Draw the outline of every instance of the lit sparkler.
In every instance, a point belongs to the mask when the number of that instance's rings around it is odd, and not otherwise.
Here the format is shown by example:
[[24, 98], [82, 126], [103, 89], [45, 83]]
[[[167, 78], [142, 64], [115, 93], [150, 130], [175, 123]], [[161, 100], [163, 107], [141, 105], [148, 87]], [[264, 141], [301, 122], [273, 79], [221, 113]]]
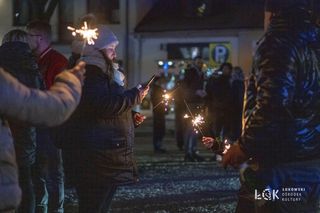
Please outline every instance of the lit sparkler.
[[190, 118], [191, 117], [187, 114], [185, 114], [184, 117], [186, 119]]
[[168, 94], [167, 90], [163, 90], [164, 94], [163, 93], [162, 98], [161, 102], [160, 102], [153, 107], [153, 109], [157, 108], [160, 104], [164, 104], [165, 108], [165, 111], [167, 111], [169, 106], [172, 100], [173, 101], [174, 101], [173, 94], [176, 90], [179, 87], [177, 87], [174, 89], [169, 93]]
[[231, 144], [229, 143], [227, 139], [225, 139], [224, 142], [224, 149], [222, 153], [222, 154], [226, 154], [229, 149], [231, 148]]
[[88, 27], [87, 22], [84, 22], [84, 26], [83, 26], [79, 29], [74, 28], [69, 26], [66, 28], [71, 31], [72, 31], [72, 35], [75, 36], [78, 34], [82, 37], [84, 41], [81, 53], [81, 58], [83, 55], [83, 53], [87, 42], [90, 45], [94, 45], [94, 39], [96, 39], [98, 38], [98, 34], [97, 30], [98, 30], [97, 28], [91, 29]]
[[190, 115], [190, 117], [187, 113], [186, 115], [185, 113], [184, 118], [190, 118], [191, 115], [192, 120], [191, 121], [194, 128], [195, 133], [198, 134], [200, 132], [203, 137], [204, 135], [201, 129], [201, 125], [204, 123], [205, 123], [203, 116], [202, 116], [199, 114], [195, 116], [192, 113], [186, 101], [184, 99], [184, 102]]
[[199, 114], [195, 116], [193, 120], [192, 118], [192, 121], [191, 121], [194, 128], [195, 133], [198, 134], [200, 130], [201, 134], [202, 134], [200, 126], [204, 123], [205, 123], [204, 120], [203, 116], [202, 116]]
[[164, 90], [164, 94], [162, 96], [163, 99], [162, 102], [163, 103], [165, 107], [165, 111], [167, 111], [169, 106], [169, 102], [172, 100], [173, 101], [175, 100], [172, 98], [170, 94], [168, 94], [166, 90]]

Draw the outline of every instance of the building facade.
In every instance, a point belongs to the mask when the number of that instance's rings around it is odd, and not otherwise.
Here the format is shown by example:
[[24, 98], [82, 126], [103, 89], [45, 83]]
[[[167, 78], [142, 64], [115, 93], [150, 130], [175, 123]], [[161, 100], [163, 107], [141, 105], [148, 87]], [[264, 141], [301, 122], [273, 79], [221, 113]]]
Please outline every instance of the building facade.
[[[53, 29], [54, 46], [68, 57], [70, 55], [71, 33], [65, 28], [70, 25], [75, 26], [79, 19], [88, 12], [96, 13], [102, 23], [107, 24], [115, 33], [118, 37], [120, 42], [118, 49], [118, 58], [123, 61], [130, 87], [146, 80], [158, 69], [157, 60], [187, 60], [192, 58], [196, 48], [204, 57], [210, 66], [217, 66], [225, 59], [235, 65], [241, 66], [247, 74], [251, 68], [252, 56], [257, 42], [263, 33], [263, 1], [244, 0], [202, 0], [198, 1], [190, 0], [102, 0], [51, 0], [41, 9], [50, 15], [49, 19]], [[5, 33], [14, 28], [24, 28], [28, 20], [32, 17], [35, 10], [29, 0], [0, 0], [0, 40]]]

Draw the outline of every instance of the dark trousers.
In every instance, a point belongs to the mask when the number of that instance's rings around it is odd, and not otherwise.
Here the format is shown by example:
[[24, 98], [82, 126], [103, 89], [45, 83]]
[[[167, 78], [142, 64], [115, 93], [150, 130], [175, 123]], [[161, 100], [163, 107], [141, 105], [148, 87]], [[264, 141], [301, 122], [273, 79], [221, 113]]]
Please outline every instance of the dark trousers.
[[177, 108], [175, 112], [175, 123], [176, 137], [177, 145], [179, 149], [182, 149], [184, 145], [184, 125], [185, 119], [183, 117], [183, 111]]
[[99, 182], [101, 181], [97, 181], [93, 180], [87, 181], [80, 181], [77, 185], [76, 183], [76, 188], [79, 199], [79, 213], [107, 213], [111, 205], [111, 202], [116, 191], [117, 187], [114, 185], [108, 185], [107, 181]]
[[37, 134], [37, 150], [35, 179], [34, 182], [36, 194], [36, 211], [41, 213], [52, 212], [63, 213], [64, 211], [63, 207], [64, 199], [64, 180], [63, 165], [62, 158], [61, 149], [56, 148], [54, 144], [54, 140], [50, 134], [42, 134], [42, 132]]
[[162, 142], [165, 135], [165, 110], [163, 106], [159, 105], [158, 107], [153, 110], [153, 140], [154, 150], [156, 150], [162, 148]]
[[33, 188], [32, 171], [32, 165], [26, 165], [24, 166], [19, 166], [18, 170], [19, 172], [19, 184], [21, 188], [22, 192], [22, 199], [20, 204], [16, 212], [19, 213], [34, 213], [35, 211], [35, 196]]
[[189, 122], [188, 120], [188, 124], [187, 122], [184, 135], [184, 144], [185, 154], [188, 155], [193, 155], [197, 150], [198, 135], [195, 131], [193, 125], [192, 127], [191, 121]]

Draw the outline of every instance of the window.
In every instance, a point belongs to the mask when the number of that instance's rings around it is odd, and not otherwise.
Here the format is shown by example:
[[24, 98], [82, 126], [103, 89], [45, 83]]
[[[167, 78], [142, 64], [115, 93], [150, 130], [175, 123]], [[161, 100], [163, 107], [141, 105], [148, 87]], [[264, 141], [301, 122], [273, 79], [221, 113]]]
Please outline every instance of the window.
[[14, 0], [13, 3], [13, 25], [16, 26], [25, 26], [31, 19], [32, 9], [31, 4], [29, 0]]
[[36, 19], [50, 22], [54, 12], [58, 7], [58, 16], [57, 20], [53, 20], [53, 23], [58, 23], [58, 42], [70, 42], [73, 38], [71, 34], [67, 29], [67, 26], [73, 25], [74, 11], [74, 0], [47, 0], [43, 1], [33, 0], [13, 0], [13, 22], [14, 26], [25, 26], [30, 21]]
[[93, 13], [97, 18], [100, 24], [119, 24], [120, 22], [120, 5], [119, 0], [87, 0], [87, 3], [88, 13]]

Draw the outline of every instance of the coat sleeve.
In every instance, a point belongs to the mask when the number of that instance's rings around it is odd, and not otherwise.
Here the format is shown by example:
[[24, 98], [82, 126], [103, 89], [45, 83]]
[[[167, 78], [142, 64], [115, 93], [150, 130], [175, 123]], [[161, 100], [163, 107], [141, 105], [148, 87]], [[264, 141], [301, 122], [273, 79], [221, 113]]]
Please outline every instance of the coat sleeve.
[[49, 90], [44, 92], [36, 89], [30, 89], [20, 83], [13, 77], [0, 67], [0, 114], [7, 117], [29, 122], [35, 125], [41, 125], [50, 126], [59, 125], [67, 119], [75, 109], [80, 100], [81, 92], [81, 86], [80, 82], [72, 73], [64, 72], [57, 76], [54, 84]]
[[121, 114], [130, 110], [137, 104], [141, 103], [141, 99], [139, 95], [139, 91], [136, 87], [125, 91], [121, 94], [114, 94], [113, 91], [107, 91], [102, 82], [92, 82], [86, 81], [84, 85], [83, 94], [82, 100], [80, 105], [88, 110], [94, 111], [94, 115], [95, 114], [105, 117], [116, 116]]
[[293, 98], [295, 93], [297, 65], [295, 62], [297, 53], [284, 42], [279, 40], [275, 41], [265, 42], [261, 44], [256, 53], [250, 80], [247, 91], [244, 114], [244, 125], [243, 134], [240, 141], [241, 148], [250, 156], [265, 160], [274, 160], [275, 153], [282, 153], [286, 149], [289, 153], [294, 139], [294, 134], [292, 118], [290, 112], [293, 102]]

